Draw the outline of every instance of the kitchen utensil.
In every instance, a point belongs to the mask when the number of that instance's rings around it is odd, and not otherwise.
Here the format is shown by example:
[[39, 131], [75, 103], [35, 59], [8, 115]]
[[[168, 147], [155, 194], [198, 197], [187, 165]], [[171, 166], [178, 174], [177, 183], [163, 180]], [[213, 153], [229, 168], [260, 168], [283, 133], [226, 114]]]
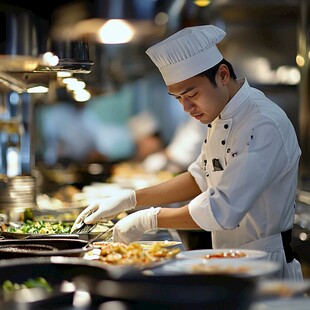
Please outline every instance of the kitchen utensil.
[[[7, 259], [27, 257], [50, 256], [70, 256], [72, 257], [77, 256], [77, 257], [81, 256], [88, 251], [92, 250], [94, 248], [90, 245], [87, 245], [87, 241], [78, 239], [54, 238], [43, 238], [41, 239], [24, 239], [2, 240], [0, 242], [0, 259]], [[16, 250], [17, 247], [20, 250]]]
[[42, 245], [36, 244], [19, 244], [11, 245], [7, 244], [5, 245], [0, 245], [0, 258], [2, 253], [25, 253], [34, 252], [39, 254], [40, 252], [45, 251], [43, 252], [50, 251], [57, 251], [58, 249], [54, 247], [49, 245], [45, 245], [41, 244]]
[[58, 238], [65, 239], [63, 238], [74, 239], [79, 239], [79, 235], [75, 234], [38, 234], [32, 233], [34, 234], [28, 233], [24, 233], [6, 232], [1, 232], [1, 235], [6, 238], [11, 239], [34, 239], [53, 238]]
[[87, 247], [91, 245], [100, 238], [104, 241], [105, 240], [109, 239], [112, 235], [113, 233], [114, 227], [109, 228], [108, 230], [100, 232], [99, 234], [88, 242], [85, 247]]
[[123, 301], [130, 306], [129, 309], [176, 309], [180, 310], [201, 309], [232, 309], [245, 310], [249, 309], [254, 291], [255, 285], [253, 280], [223, 275], [174, 275], [170, 274], [162, 275], [135, 275], [131, 274], [131, 276], [125, 279], [117, 279], [113, 280], [105, 279], [97, 284], [96, 289], [99, 295], [109, 298]]
[[[7, 309], [18, 310], [22, 305], [22, 309], [83, 309], [80, 307], [73, 307], [73, 292], [69, 290], [69, 284], [76, 284], [76, 292], [79, 286], [86, 286], [91, 288], [95, 287], [97, 282], [110, 277], [110, 273], [105, 268], [102, 263], [87, 261], [81, 258], [73, 257], [30, 257], [28, 258], [19, 258], [8, 260], [4, 260], [0, 261], [0, 287], [2, 287], [3, 282], [7, 280], [19, 284], [31, 279], [42, 277], [52, 286], [53, 290], [48, 296], [42, 296], [41, 300], [36, 300], [29, 298], [22, 303], [18, 300], [15, 304], [11, 304], [3, 303], [1, 299], [3, 296], [0, 288], [0, 309]], [[93, 306], [86, 309], [99, 309], [99, 305], [94, 304], [105, 298], [98, 296], [91, 296], [91, 301]], [[83, 277], [84, 281], [77, 281]], [[29, 290], [29, 294], [33, 293]], [[28, 296], [33, 298], [33, 295]], [[67, 284], [67, 287], [63, 287]]]
[[[70, 233], [76, 234], [84, 233], [88, 233], [92, 231], [95, 227], [97, 224], [98, 223], [92, 224], [86, 224], [83, 219], [80, 223], [74, 224], [76, 225], [72, 227]], [[94, 213], [94, 211], [90, 211], [84, 218]]]
[[86, 224], [83, 220], [82, 222], [77, 224], [73, 230], [73, 226], [70, 232], [72, 234], [85, 234], [89, 233], [95, 228], [97, 224]]

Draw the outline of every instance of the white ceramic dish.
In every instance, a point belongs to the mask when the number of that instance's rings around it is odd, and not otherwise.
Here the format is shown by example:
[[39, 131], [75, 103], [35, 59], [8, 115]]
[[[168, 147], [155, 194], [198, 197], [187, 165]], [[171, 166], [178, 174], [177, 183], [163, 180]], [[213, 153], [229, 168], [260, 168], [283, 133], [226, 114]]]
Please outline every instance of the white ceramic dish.
[[199, 250], [183, 251], [177, 254], [176, 258], [179, 259], [197, 258], [214, 259], [236, 259], [240, 260], [259, 259], [263, 259], [267, 257], [267, 252], [255, 250], [237, 249], [208, 249], [204, 250]]
[[176, 273], [199, 274], [222, 274], [233, 275], [243, 277], [253, 277], [270, 276], [274, 275], [278, 272], [280, 268], [279, 264], [271, 261], [263, 260], [255, 260], [219, 259], [208, 260], [204, 259], [179, 259], [162, 266], [162, 271], [167, 272]]
[[182, 242], [178, 241], [174, 241], [164, 240], [162, 241], [136, 241], [133, 243], [137, 243], [141, 245], [142, 247], [147, 248], [151, 247], [152, 246], [157, 244], [161, 246], [162, 247], [173, 247], [182, 244]]
[[300, 297], [298, 298], [294, 298], [290, 299], [288, 298], [284, 298], [269, 300], [264, 301], [256, 302], [251, 305], [250, 310], [302, 310], [306, 310], [310, 309], [310, 298]]
[[258, 282], [256, 287], [258, 297], [263, 298], [281, 297], [285, 298], [289, 298], [297, 296], [302, 296], [306, 293], [310, 293], [310, 279], [304, 279], [303, 281], [297, 282], [293, 280], [287, 280], [269, 279], [267, 280], [263, 280]]

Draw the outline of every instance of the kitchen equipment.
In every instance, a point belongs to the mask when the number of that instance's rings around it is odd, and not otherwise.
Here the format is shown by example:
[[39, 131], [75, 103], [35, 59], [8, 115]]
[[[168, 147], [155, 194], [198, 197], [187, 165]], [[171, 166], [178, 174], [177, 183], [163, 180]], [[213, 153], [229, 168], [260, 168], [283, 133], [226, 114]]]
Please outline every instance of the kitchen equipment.
[[125, 302], [129, 309], [182, 309], [236, 309], [240, 310], [249, 309], [255, 286], [253, 281], [246, 279], [224, 275], [209, 276], [203, 275], [168, 275], [154, 276], [140, 275], [134, 276], [132, 274], [126, 279], [124, 278], [116, 280], [105, 279], [96, 285], [96, 291], [98, 295], [118, 300]]
[[258, 259], [262, 259], [267, 257], [267, 252], [255, 250], [239, 249], [207, 249], [205, 250], [195, 250], [185, 251], [181, 252], [176, 255], [176, 258], [183, 259], [195, 258], [216, 259], [236, 259], [241, 260]]
[[113, 233], [114, 227], [109, 228], [107, 231], [104, 231], [100, 232], [97, 236], [90, 240], [86, 245], [86, 247], [90, 246], [91, 245], [96, 241], [99, 240], [100, 237], [102, 241], [103, 239], [103, 241], [108, 239], [111, 238]]
[[74, 229], [71, 229], [70, 233], [72, 234], [89, 233], [96, 227], [96, 224], [87, 224], [84, 222], [79, 223]]
[[[2, 223], [2, 228], [1, 226], [0, 232], [2, 236], [8, 239], [39, 239], [46, 238], [77, 239], [86, 240], [88, 241], [100, 234], [107, 232], [113, 223], [111, 222], [103, 223], [98, 223], [94, 229], [90, 232], [82, 232], [75, 234], [66, 232], [71, 228], [71, 222], [51, 222], [51, 226], [52, 225], [56, 225], [56, 229], [53, 234], [51, 228], [49, 225], [50, 223], [41, 221], [42, 222], [33, 222], [31, 227], [30, 221], [26, 223], [22, 222], [16, 222]], [[39, 227], [34, 225], [43, 225], [42, 229], [44, 230], [45, 225], [48, 232], [44, 233], [34, 232], [23, 232], [23, 225], [27, 225], [25, 231], [36, 231], [35, 228]], [[19, 228], [18, 233], [14, 228]], [[107, 236], [108, 239], [111, 235], [109, 237]]]
[[20, 254], [20, 253], [24, 254], [25, 252], [26, 256], [29, 252], [38, 253], [39, 256], [44, 250], [44, 252], [49, 251], [54, 251], [58, 250], [54, 247], [47, 245], [43, 245], [27, 244], [29, 245], [21, 244], [18, 244], [14, 245], [0, 245], [0, 257], [2, 253], [16, 253]]
[[219, 274], [237, 276], [236, 277], [257, 279], [262, 278], [271, 278], [276, 277], [280, 269], [280, 265], [278, 263], [271, 261], [262, 259], [258, 260], [249, 260], [227, 259], [214, 259], [194, 258], [189, 259], [177, 259], [166, 265], [164, 265], [153, 271], [156, 274], [168, 274], [166, 273], [175, 274], [201, 274], [210, 275]]
[[[88, 233], [92, 231], [96, 226], [96, 222], [95, 224], [86, 224], [83, 219], [82, 221], [78, 223], [71, 229], [70, 233], [76, 234], [77, 233]], [[87, 215], [88, 216], [94, 212], [92, 212]]]
[[[72, 309], [77, 309], [77, 307], [73, 307], [74, 302], [77, 304], [78, 295], [83, 291], [86, 295], [89, 287], [95, 286], [98, 281], [105, 279], [110, 278], [109, 272], [105, 269], [103, 265], [96, 262], [92, 262], [86, 261], [80, 258], [72, 257], [31, 257], [27, 258], [19, 258], [0, 261], [0, 308], [3, 309], [34, 309]], [[2, 298], [3, 297], [1, 288], [4, 281], [8, 280], [14, 283], [23, 283], [30, 278], [34, 279], [38, 277], [42, 277], [52, 286], [53, 290], [48, 296], [44, 296], [40, 299], [35, 300], [31, 291], [28, 291], [28, 300], [16, 300], [11, 303], [5, 303]], [[87, 297], [89, 297], [93, 305], [101, 303], [105, 298], [98, 296], [94, 296], [90, 293]]]
[[0, 208], [8, 215], [8, 219], [10, 222], [12, 215], [11, 211], [23, 211], [29, 208], [35, 208], [36, 204], [37, 185], [35, 177], [30, 175], [25, 175], [10, 177], [2, 174], [0, 177]]
[[43, 238], [39, 239], [28, 239], [20, 240], [22, 239], [12, 240], [0, 240], [0, 259], [17, 258], [27, 257], [50, 256], [64, 256], [79, 257], [88, 251], [92, 250], [93, 246], [87, 243], [87, 241], [78, 239], [52, 238]]
[[[51, 238], [56, 239], [54, 238], [69, 239], [79, 239], [80, 236], [76, 234], [37, 234], [25, 233], [5, 232], [1, 232], [1, 234], [4, 238], [11, 239], [22, 239], [20, 240], [29, 239], [38, 239]], [[83, 239], [82, 236], [81, 239]]]

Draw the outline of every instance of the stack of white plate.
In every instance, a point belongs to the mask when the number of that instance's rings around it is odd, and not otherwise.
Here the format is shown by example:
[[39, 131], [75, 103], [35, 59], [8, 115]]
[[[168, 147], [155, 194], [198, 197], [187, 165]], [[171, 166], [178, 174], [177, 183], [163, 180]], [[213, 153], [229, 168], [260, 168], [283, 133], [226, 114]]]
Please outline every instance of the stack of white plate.
[[32, 176], [19, 176], [9, 177], [1, 174], [0, 179], [0, 209], [10, 209], [12, 208], [17, 209], [22, 208], [24, 209], [29, 208], [33, 208], [36, 204], [37, 186], [36, 182], [36, 178]]

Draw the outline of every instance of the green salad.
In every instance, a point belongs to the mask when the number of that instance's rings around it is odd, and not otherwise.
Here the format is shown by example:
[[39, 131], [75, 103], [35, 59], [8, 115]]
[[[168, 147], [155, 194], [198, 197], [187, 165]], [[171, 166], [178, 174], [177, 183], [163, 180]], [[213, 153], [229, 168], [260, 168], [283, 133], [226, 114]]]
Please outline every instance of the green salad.
[[30, 278], [22, 283], [13, 283], [12, 281], [8, 280], [4, 281], [2, 285], [2, 292], [3, 298], [6, 302], [7, 301], [11, 299], [15, 291], [21, 290], [22, 289], [41, 288], [45, 290], [46, 292], [51, 293], [53, 290], [52, 286], [51, 286], [45, 278], [41, 277], [37, 277], [36, 279]]
[[57, 223], [48, 222], [42, 221], [36, 221], [26, 220], [26, 222], [21, 224], [19, 227], [12, 226], [8, 225], [2, 225], [1, 229], [4, 232], [20, 233], [25, 234], [57, 234], [70, 233], [71, 228], [73, 224], [59, 222]]

